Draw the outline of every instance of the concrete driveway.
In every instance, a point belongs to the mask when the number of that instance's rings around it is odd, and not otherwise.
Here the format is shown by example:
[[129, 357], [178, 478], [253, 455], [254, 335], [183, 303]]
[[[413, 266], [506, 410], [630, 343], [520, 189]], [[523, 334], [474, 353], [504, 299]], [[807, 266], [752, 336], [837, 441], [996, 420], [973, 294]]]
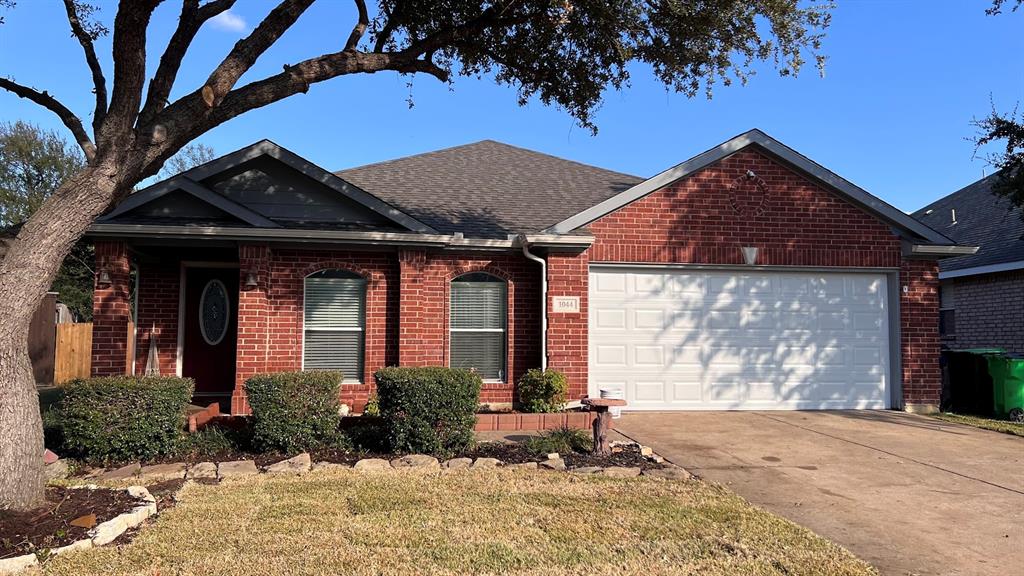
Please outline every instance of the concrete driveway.
[[837, 412], [717, 412], [629, 413], [616, 423], [617, 430], [698, 475], [726, 485], [749, 500], [842, 545], [886, 574], [957, 575], [1024, 574], [1024, 439], [914, 415], [888, 411], [841, 411]]

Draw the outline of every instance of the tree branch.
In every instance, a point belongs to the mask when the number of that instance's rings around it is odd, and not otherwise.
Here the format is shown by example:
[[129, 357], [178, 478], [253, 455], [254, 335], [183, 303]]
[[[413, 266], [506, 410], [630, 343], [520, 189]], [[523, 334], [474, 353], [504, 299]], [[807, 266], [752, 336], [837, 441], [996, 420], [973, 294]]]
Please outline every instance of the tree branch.
[[80, 119], [65, 106], [45, 91], [39, 91], [25, 86], [5, 78], [0, 78], [0, 88], [7, 90], [22, 98], [27, 99], [55, 113], [72, 133], [85, 155], [88, 162], [92, 164], [96, 153], [96, 148], [86, 132]]
[[282, 0], [260, 23], [251, 34], [237, 43], [231, 51], [212, 73], [201, 90], [204, 102], [211, 108], [219, 103], [224, 96], [230, 91], [241, 76], [251, 68], [258, 58], [285, 33], [315, 0]]
[[358, 12], [358, 21], [350, 34], [345, 46], [345, 50], [355, 50], [369, 23], [368, 13], [365, 0], [355, 0]]
[[167, 99], [172, 89], [185, 54], [201, 27], [210, 19], [230, 9], [237, 0], [213, 0], [199, 7], [199, 0], [183, 0], [181, 13], [178, 25], [161, 57], [159, 66], [153, 78], [150, 82], [145, 103], [140, 114], [139, 125], [147, 124], [161, 110], [168, 104]]
[[[93, 42], [96, 36], [86, 31], [79, 17], [74, 0], [64, 0], [64, 3], [72, 33], [77, 39], [83, 49], [86, 61], [91, 71], [94, 88], [95, 100], [96, 100], [92, 124], [94, 135], [98, 133], [107, 112], [107, 96], [106, 81], [99, 61], [96, 54]], [[98, 33], [103, 33], [104, 29], [100, 29]]]
[[405, 4], [397, 3], [391, 13], [387, 13], [387, 17], [384, 24], [379, 33], [377, 33], [374, 48], [374, 52], [383, 52], [386, 48], [395, 30], [399, 25], [401, 21], [401, 10]]
[[100, 133], [96, 134], [98, 147], [102, 149], [112, 140], [116, 141], [130, 134], [139, 111], [145, 79], [147, 30], [152, 13], [163, 0], [121, 0], [114, 22], [113, 38], [114, 72], [112, 92], [107, 118]]

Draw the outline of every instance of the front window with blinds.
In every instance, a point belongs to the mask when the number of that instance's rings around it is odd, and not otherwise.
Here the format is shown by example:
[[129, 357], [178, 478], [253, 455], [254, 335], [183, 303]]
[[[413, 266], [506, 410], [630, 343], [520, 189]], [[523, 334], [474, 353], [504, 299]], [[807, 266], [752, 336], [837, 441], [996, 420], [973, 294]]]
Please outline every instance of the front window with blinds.
[[323, 270], [305, 278], [303, 370], [321, 369], [340, 370], [346, 381], [362, 381], [364, 347], [366, 280], [353, 273], [340, 270]]
[[505, 381], [506, 371], [507, 286], [503, 280], [486, 273], [471, 273], [459, 277], [452, 281], [450, 295], [450, 366], [456, 368], [474, 368], [484, 380]]

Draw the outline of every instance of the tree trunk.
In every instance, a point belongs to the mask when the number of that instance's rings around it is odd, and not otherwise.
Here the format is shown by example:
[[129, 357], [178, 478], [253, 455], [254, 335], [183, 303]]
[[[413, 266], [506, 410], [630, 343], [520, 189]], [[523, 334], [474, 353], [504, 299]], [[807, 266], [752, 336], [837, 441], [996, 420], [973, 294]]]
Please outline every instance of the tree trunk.
[[41, 501], [45, 484], [43, 474], [43, 434], [37, 393], [28, 351], [28, 331], [33, 314], [52, 282], [64, 258], [96, 217], [104, 211], [115, 196], [119, 183], [130, 179], [115, 169], [116, 161], [108, 160], [86, 168], [59, 188], [23, 226], [0, 265], [0, 372], [0, 509], [28, 510]]

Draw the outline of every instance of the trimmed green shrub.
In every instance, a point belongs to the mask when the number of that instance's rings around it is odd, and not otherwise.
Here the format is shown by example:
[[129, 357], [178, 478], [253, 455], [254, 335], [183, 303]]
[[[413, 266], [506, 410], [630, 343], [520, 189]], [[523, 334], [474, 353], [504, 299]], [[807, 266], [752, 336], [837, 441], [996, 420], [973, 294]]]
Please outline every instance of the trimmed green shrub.
[[151, 459], [155, 457], [174, 453], [182, 439], [186, 422], [186, 410], [192, 396], [194, 385], [191, 379], [166, 376], [113, 376], [71, 381], [63, 387], [64, 394], [48, 416], [48, 424], [59, 431], [64, 451], [91, 462], [109, 463]]
[[390, 367], [378, 370], [375, 374], [379, 410], [389, 447], [395, 452], [422, 453], [446, 456], [466, 449], [473, 445], [476, 416], [482, 382], [479, 375], [469, 370], [440, 367], [407, 368]]
[[558, 371], [550, 369], [543, 371], [539, 369], [531, 369], [518, 380], [517, 389], [522, 410], [526, 412], [542, 413], [557, 412], [564, 408], [568, 387], [565, 375]]
[[342, 374], [336, 371], [307, 371], [262, 374], [251, 377], [244, 384], [249, 405], [252, 410], [251, 427], [253, 448], [263, 451], [301, 452], [334, 443], [339, 433], [339, 397]]

